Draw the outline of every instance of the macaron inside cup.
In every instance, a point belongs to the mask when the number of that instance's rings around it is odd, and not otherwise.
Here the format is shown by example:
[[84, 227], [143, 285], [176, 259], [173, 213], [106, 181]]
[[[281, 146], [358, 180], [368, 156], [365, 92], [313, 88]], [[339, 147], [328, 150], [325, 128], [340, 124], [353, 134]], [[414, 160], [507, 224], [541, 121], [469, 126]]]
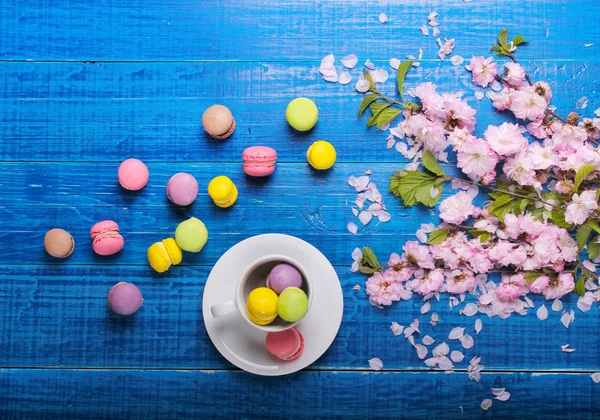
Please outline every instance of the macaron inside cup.
[[295, 287], [288, 287], [279, 295], [277, 311], [280, 317], [285, 321], [293, 323], [302, 319], [306, 314], [308, 310], [308, 298], [306, 294], [302, 289]]
[[266, 338], [266, 346], [268, 351], [279, 359], [286, 361], [291, 361], [300, 357], [304, 349], [304, 337], [296, 328], [291, 328], [286, 330], [278, 332], [268, 332]]
[[336, 160], [336, 153], [335, 149], [332, 144], [326, 141], [320, 140], [312, 144], [307, 151], [306, 157], [309, 164], [314, 168], [318, 170], [326, 170], [331, 168], [334, 164]]
[[206, 132], [212, 137], [216, 139], [224, 139], [230, 136], [233, 132], [235, 130], [236, 124], [235, 120], [230, 110], [226, 107], [222, 105], [213, 105], [205, 111], [202, 117], [202, 124]]
[[130, 158], [121, 163], [118, 169], [118, 179], [121, 186], [128, 190], [134, 191], [141, 190], [147, 183], [149, 179], [149, 172], [147, 167], [141, 160]]
[[122, 315], [130, 315], [136, 312], [141, 306], [143, 302], [143, 297], [138, 287], [131, 283], [123, 282], [119, 282], [110, 289], [107, 297], [109, 308], [116, 313]]
[[194, 176], [188, 173], [181, 172], [172, 176], [167, 183], [166, 192], [168, 199], [174, 204], [182, 206], [188, 206], [194, 202], [198, 195], [198, 183]]
[[234, 183], [227, 176], [217, 176], [211, 180], [208, 186], [208, 193], [212, 200], [218, 207], [225, 208], [231, 207], [236, 201], [238, 197], [238, 190]]
[[311, 99], [302, 97], [292, 100], [288, 105], [286, 111], [286, 118], [289, 124], [295, 129], [302, 132], [308, 131], [314, 127], [318, 120], [318, 109], [315, 103]]
[[175, 240], [181, 249], [190, 252], [200, 252], [208, 240], [208, 232], [206, 227], [203, 222], [196, 218], [194, 217], [180, 223], [176, 229], [175, 236]]
[[148, 248], [147, 254], [148, 262], [153, 269], [159, 273], [162, 273], [166, 271], [173, 265], [178, 265], [182, 260], [182, 251], [173, 238], [168, 238], [155, 243]]
[[46, 233], [44, 239], [44, 246], [47, 253], [53, 257], [58, 258], [67, 258], [74, 252], [75, 242], [71, 234], [64, 230], [59, 228], [53, 228]]
[[92, 239], [92, 246], [95, 253], [104, 256], [112, 255], [118, 253], [124, 247], [124, 239], [119, 232], [119, 227], [116, 222], [109, 220], [105, 220], [94, 225], [90, 230], [90, 235]]
[[263, 146], [253, 146], [245, 149], [242, 154], [243, 166], [243, 170], [247, 175], [255, 177], [263, 177], [271, 175], [275, 170], [275, 165], [277, 157], [277, 154], [275, 150], [269, 147]]
[[278, 306], [278, 295], [272, 290], [265, 287], [258, 287], [250, 292], [247, 299], [247, 314], [249, 319], [255, 324], [263, 326], [272, 323], [276, 318], [278, 314], [277, 310]]
[[275, 266], [271, 271], [266, 280], [266, 285], [273, 290], [279, 295], [287, 288], [290, 287], [300, 288], [302, 285], [302, 275], [298, 269], [290, 264], [282, 263]]

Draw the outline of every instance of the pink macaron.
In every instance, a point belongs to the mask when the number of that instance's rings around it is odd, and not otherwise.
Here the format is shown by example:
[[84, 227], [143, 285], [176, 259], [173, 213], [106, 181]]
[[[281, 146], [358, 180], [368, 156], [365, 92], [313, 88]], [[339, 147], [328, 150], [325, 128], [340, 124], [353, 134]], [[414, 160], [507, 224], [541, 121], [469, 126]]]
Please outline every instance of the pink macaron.
[[256, 177], [264, 177], [270, 175], [274, 172], [277, 155], [276, 151], [270, 147], [262, 146], [252, 146], [244, 150], [242, 154], [244, 172], [248, 175]]
[[166, 193], [169, 200], [175, 204], [182, 206], [187, 206], [193, 203], [197, 197], [198, 193], [198, 181], [190, 174], [181, 172], [174, 175], [168, 181], [166, 188]]
[[117, 223], [113, 221], [107, 220], [98, 223], [93, 226], [90, 231], [90, 235], [92, 239], [92, 245], [93, 249], [97, 254], [105, 256], [116, 254], [124, 247], [124, 238], [119, 233], [119, 227]]
[[296, 328], [292, 328], [278, 332], [268, 332], [266, 338], [266, 346], [269, 352], [282, 360], [287, 361], [295, 360], [302, 354], [304, 347], [304, 339], [301, 333]]
[[147, 183], [149, 179], [149, 172], [147, 167], [141, 160], [130, 158], [121, 163], [118, 170], [118, 177], [120, 185], [125, 189], [134, 191], [141, 190]]
[[119, 282], [109, 290], [107, 298], [110, 309], [116, 313], [122, 315], [130, 315], [136, 312], [141, 306], [143, 302], [143, 297], [138, 287], [133, 284], [125, 282]]

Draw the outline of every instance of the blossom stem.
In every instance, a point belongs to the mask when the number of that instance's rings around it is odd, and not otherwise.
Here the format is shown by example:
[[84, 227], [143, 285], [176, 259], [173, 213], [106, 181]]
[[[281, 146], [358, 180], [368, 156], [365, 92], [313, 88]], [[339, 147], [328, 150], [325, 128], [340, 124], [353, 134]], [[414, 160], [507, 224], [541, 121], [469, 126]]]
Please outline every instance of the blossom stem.
[[565, 119], [556, 114], [555, 112], [550, 110], [551, 109], [547, 109], [546, 112], [546, 114], [551, 116], [557, 119], [565, 124], [566, 124], [570, 123]]
[[496, 78], [497, 80], [502, 82], [510, 88], [514, 89], [516, 88], [512, 85], [505, 79], [499, 75], [496, 75]]
[[477, 182], [465, 179], [454, 177], [450, 175], [445, 175], [444, 178], [450, 180], [455, 179], [459, 181], [464, 182], [493, 191], [510, 195], [516, 197], [523, 198], [539, 202], [545, 205], [551, 206], [553, 208], [560, 210], [560, 207], [539, 198], [535, 198], [521, 194], [488, 186]]

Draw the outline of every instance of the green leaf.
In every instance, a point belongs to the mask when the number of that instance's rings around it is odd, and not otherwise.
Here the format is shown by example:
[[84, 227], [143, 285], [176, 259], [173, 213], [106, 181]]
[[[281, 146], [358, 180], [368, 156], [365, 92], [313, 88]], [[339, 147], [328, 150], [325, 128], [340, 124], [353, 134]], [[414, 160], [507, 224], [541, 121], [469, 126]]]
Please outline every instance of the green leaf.
[[469, 233], [475, 238], [479, 238], [480, 242], [484, 243], [485, 242], [489, 239], [491, 235], [490, 232], [488, 232], [484, 230], [473, 229], [469, 229], [468, 232]]
[[526, 272], [523, 276], [525, 280], [529, 283], [533, 283], [536, 279], [546, 274], [547, 273], [541, 272]]
[[398, 117], [402, 112], [399, 108], [389, 107], [378, 113], [375, 119], [376, 124], [378, 129], [380, 129], [386, 124], [390, 123]]
[[412, 60], [408, 60], [401, 63], [397, 71], [397, 85], [399, 94], [402, 99], [404, 99], [403, 94], [403, 86], [406, 74], [408, 70], [412, 65], [413, 61]]
[[440, 244], [445, 241], [449, 233], [449, 229], [447, 228], [438, 228], [430, 233], [429, 238], [427, 243], [430, 245], [435, 245]]
[[364, 98], [360, 105], [359, 110], [358, 117], [360, 118], [368, 106], [373, 102], [381, 97], [379, 94], [369, 94], [364, 97]]
[[499, 32], [498, 37], [498, 44], [502, 47], [506, 49], [508, 49], [508, 30], [506, 29], [501, 29], [503, 30]]
[[524, 198], [520, 200], [519, 200], [518, 204], [515, 207], [515, 212], [518, 216], [518, 214], [522, 214], [526, 209], [529, 204], [531, 204], [532, 201], [528, 199]]
[[371, 90], [375, 90], [376, 92], [376, 85], [372, 77], [372, 76], [368, 70], [365, 70], [364, 77], [366, 79], [369, 81], [370, 85], [369, 89]]
[[493, 214], [498, 217], [500, 221], [504, 221], [504, 216], [512, 211], [514, 207], [514, 198], [509, 195], [503, 194], [496, 199], [493, 203], [491, 207], [488, 209], [489, 213]]
[[527, 42], [525, 39], [523, 39], [522, 35], [517, 35], [512, 41], [513, 45], [517, 46], [523, 44]]
[[576, 231], [576, 240], [579, 250], [583, 249], [592, 231], [592, 227], [587, 224], [584, 224], [579, 226]]
[[584, 180], [586, 176], [596, 169], [596, 165], [592, 164], [587, 164], [582, 166], [577, 170], [575, 178], [575, 182], [574, 189], [576, 193], [579, 189], [579, 187]]
[[587, 254], [588, 252], [588, 258], [592, 260], [596, 259], [597, 256], [600, 255], [600, 243], [594, 242], [593, 242], [588, 245]]
[[426, 169], [438, 176], [443, 176], [445, 173], [430, 150], [426, 150], [423, 154], [421, 162]]
[[583, 276], [581, 276], [577, 281], [574, 288], [574, 292], [581, 296], [584, 296], [585, 294], [585, 286], [584, 288], [585, 277]]
[[375, 273], [379, 271], [381, 271], [381, 269], [376, 269], [365, 266], [359, 265], [359, 272], [363, 274], [367, 274], [370, 275]]
[[378, 115], [391, 105], [390, 103], [380, 102], [375, 102], [370, 105], [370, 107], [373, 115], [371, 116], [367, 122], [367, 127], [371, 127], [377, 124], [377, 121]]
[[566, 222], [565, 217], [565, 211], [563, 210], [559, 210], [553, 209], [550, 214], [550, 219], [558, 226], [564, 228], [568, 228], [572, 225], [570, 223]]
[[[432, 208], [439, 201], [443, 189], [444, 179], [436, 176], [432, 174], [418, 171], [399, 171], [390, 177], [389, 191], [403, 200], [404, 205], [410, 207], [421, 203]], [[431, 188], [438, 188], [438, 195], [431, 197]]]
[[380, 268], [380, 264], [379, 264], [375, 254], [374, 253], [369, 247], [366, 246], [362, 248], [362, 254], [363, 256], [361, 260], [361, 264], [359, 265], [370, 267], [374, 269]]
[[491, 51], [500, 52], [502, 51], [501, 47], [497, 46], [498, 45], [494, 45], [493, 47], [492, 45]]
[[588, 224], [592, 230], [593, 229], [595, 232], [600, 234], [600, 226], [597, 225], [594, 221], [590, 220], [588, 220], [587, 222], [587, 226]]

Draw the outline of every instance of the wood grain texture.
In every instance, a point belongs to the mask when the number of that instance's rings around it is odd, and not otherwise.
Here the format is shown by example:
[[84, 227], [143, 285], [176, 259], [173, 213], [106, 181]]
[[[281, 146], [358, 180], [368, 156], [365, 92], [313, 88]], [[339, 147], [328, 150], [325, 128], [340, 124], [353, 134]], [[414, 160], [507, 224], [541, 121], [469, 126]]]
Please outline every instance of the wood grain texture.
[[[362, 96], [354, 91], [353, 84], [344, 86], [325, 82], [317, 72], [318, 62], [260, 63], [111, 63], [93, 64], [71, 63], [3, 63], [0, 68], [0, 160], [73, 161], [118, 161], [134, 156], [145, 161], [172, 162], [239, 162], [244, 148], [259, 144], [269, 145], [277, 150], [280, 162], [304, 162], [307, 147], [316, 139], [326, 139], [336, 146], [339, 162], [372, 162], [401, 160], [401, 156], [393, 150], [386, 150], [386, 135], [368, 127], [356, 116]], [[593, 61], [553, 63], [534, 61], [523, 63], [535, 80], [549, 80], [554, 94], [553, 104], [563, 116], [576, 109], [575, 104], [585, 94], [591, 99], [588, 108], [581, 115], [590, 117], [600, 104], [590, 94], [596, 89], [600, 63]], [[405, 89], [427, 81], [436, 83], [442, 92], [464, 92], [468, 101], [477, 111], [478, 122], [475, 133], [481, 136], [489, 124], [500, 124], [510, 117], [495, 111], [487, 98], [479, 102], [475, 97], [470, 74], [461, 66], [453, 66], [448, 62], [431, 62], [410, 70]], [[224, 103], [232, 109], [237, 125], [235, 134], [225, 141], [215, 140], [204, 134], [200, 118], [206, 108], [215, 103]], [[296, 133], [285, 121], [285, 106], [296, 96], [313, 97], [320, 109], [320, 121], [310, 133]], [[386, 63], [381, 63], [390, 71], [391, 77], [381, 90], [396, 97], [395, 75]], [[352, 71], [356, 79], [360, 72], [358, 68]]]
[[[0, 323], [5, 339], [0, 342], [0, 366], [24, 367], [31, 366], [171, 368], [219, 369], [232, 367], [215, 350], [206, 334], [202, 320], [201, 299], [210, 267], [174, 267], [165, 274], [157, 275], [148, 267], [106, 265], [101, 267], [58, 265], [2, 266], [3, 281], [0, 285], [0, 297], [3, 302]], [[593, 372], [600, 369], [598, 361], [590, 356], [600, 352], [600, 344], [595, 333], [600, 317], [597, 306], [585, 315], [577, 311], [575, 322], [567, 330], [560, 322], [561, 312], [551, 312], [548, 321], [538, 321], [534, 311], [524, 317], [516, 315], [509, 320], [481, 316], [483, 329], [478, 336], [474, 331], [475, 317], [460, 316], [457, 308], [449, 312], [447, 295], [439, 302], [433, 301], [431, 313], [420, 315], [421, 303], [418, 298], [381, 310], [370, 305], [364, 291], [364, 278], [344, 268], [337, 268], [344, 295], [344, 316], [339, 334], [328, 352], [308, 369], [366, 369], [370, 358], [378, 357], [384, 360], [384, 369], [430, 370], [418, 358], [408, 341], [391, 333], [389, 326], [393, 320], [406, 326], [416, 319], [420, 320], [422, 334], [415, 336], [418, 343], [426, 333], [438, 341], [428, 349], [430, 354], [434, 346], [445, 340], [453, 350], [462, 350], [466, 356], [464, 362], [456, 364], [457, 369], [466, 369], [471, 358], [479, 354], [486, 369], [503, 370], [561, 370]], [[123, 280], [139, 285], [145, 299], [142, 309], [132, 317], [121, 317], [111, 313], [106, 304], [106, 296], [111, 286]], [[475, 347], [463, 351], [459, 342], [447, 340], [449, 331], [456, 326], [466, 327], [475, 340]], [[433, 328], [429, 323], [432, 312], [439, 313], [441, 322]], [[575, 295], [564, 298], [565, 308], [575, 308]], [[568, 343], [578, 351], [568, 354], [562, 352], [560, 346]], [[357, 283], [363, 287], [360, 291], [352, 290]], [[544, 300], [534, 298], [537, 308]]]
[[[465, 374], [423, 373], [325, 372], [304, 372], [280, 378], [260, 378], [239, 372], [92, 370], [34, 370], [0, 369], [0, 415], [7, 420], [36, 417], [80, 419], [121, 418], [141, 419], [158, 417], [168, 419], [191, 418], [258, 418], [262, 419], [295, 418], [328, 419], [334, 418], [357, 419], [371, 418], [450, 419], [479, 418], [513, 419], [515, 415], [548, 419], [595, 419], [599, 408], [600, 386], [593, 383], [588, 374], [538, 374], [524, 373], [502, 374], [483, 374], [480, 383], [468, 381]], [[487, 413], [479, 407], [484, 398], [493, 398], [491, 387], [505, 387], [511, 394], [510, 400], [505, 403], [495, 400]], [[226, 403], [235, 398], [235, 404]]]
[[[457, 53], [465, 55], [487, 53], [496, 33], [504, 26], [515, 34], [521, 33], [537, 48], [524, 52], [524, 57], [555, 59], [579, 59], [591, 56], [599, 58], [600, 49], [585, 49], [584, 43], [599, 43], [600, 33], [597, 25], [600, 15], [596, 0], [569, 2], [561, 0], [534, 0], [525, 8], [520, 0], [466, 2], [462, 0], [432, 1], [341, 0], [314, 2], [294, 0], [243, 1], [147, 0], [127, 0], [116, 2], [83, 2], [75, 0], [56, 0], [39, 7], [35, 1], [7, 0], [0, 5], [0, 32], [6, 34], [0, 47], [0, 58], [15, 60], [278, 60], [318, 59], [331, 52], [342, 54], [353, 52], [379, 59], [415, 53], [418, 48], [436, 45], [432, 37], [425, 38], [418, 29], [434, 9], [438, 12], [442, 36], [457, 38]], [[385, 26], [377, 20], [381, 11], [388, 13], [389, 21]], [[437, 49], [430, 48], [425, 57], [436, 59]]]

